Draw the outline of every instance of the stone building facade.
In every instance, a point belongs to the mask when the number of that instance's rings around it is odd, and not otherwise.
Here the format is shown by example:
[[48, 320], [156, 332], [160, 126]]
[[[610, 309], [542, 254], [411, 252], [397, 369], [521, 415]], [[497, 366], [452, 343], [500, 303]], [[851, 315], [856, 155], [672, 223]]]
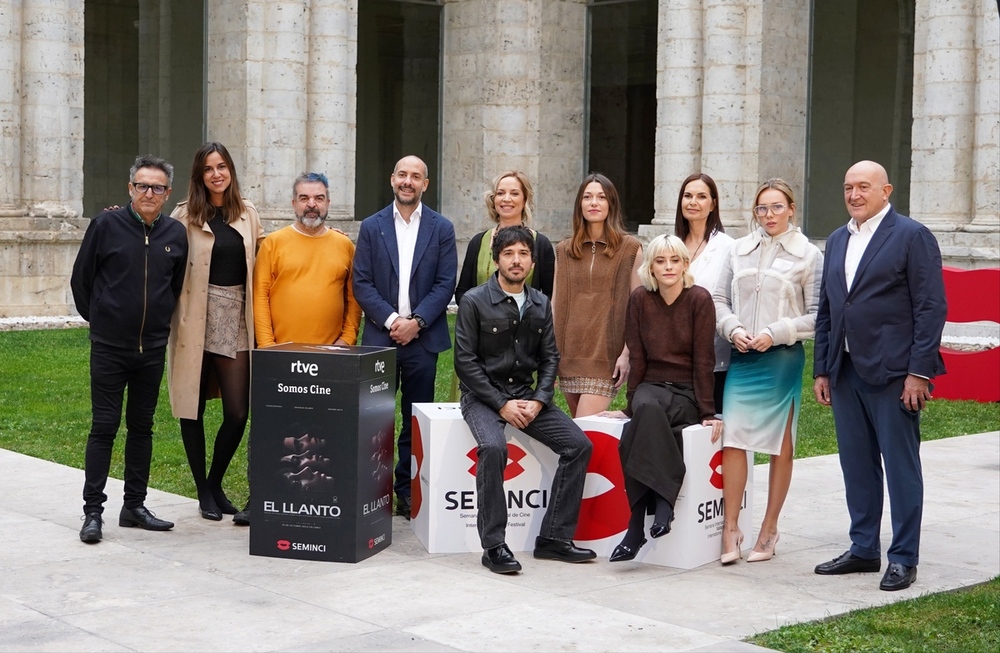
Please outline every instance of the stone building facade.
[[427, 159], [433, 183], [426, 200], [454, 221], [461, 242], [486, 226], [482, 195], [493, 174], [511, 166], [526, 171], [536, 186], [535, 226], [555, 240], [567, 235], [573, 199], [583, 173], [597, 168], [609, 174], [621, 191], [632, 229], [646, 238], [672, 229], [679, 180], [700, 169], [718, 180], [724, 223], [734, 233], [745, 231], [754, 189], [763, 178], [781, 176], [795, 187], [806, 233], [819, 241], [846, 220], [840, 190], [843, 172], [854, 160], [871, 157], [885, 164], [896, 187], [893, 203], [934, 230], [948, 262], [965, 267], [997, 266], [1000, 258], [1000, 20], [994, 0], [531, 0], [0, 0], [0, 316], [65, 314], [72, 310], [67, 278], [88, 218], [110, 203], [122, 203], [131, 159], [147, 150], [166, 156], [177, 166], [171, 205], [185, 194], [192, 152], [205, 139], [226, 142], [237, 163], [241, 184], [272, 230], [290, 220], [291, 179], [302, 170], [326, 171], [331, 179], [331, 220], [351, 234], [358, 221], [390, 200], [388, 176], [397, 157], [413, 152]]

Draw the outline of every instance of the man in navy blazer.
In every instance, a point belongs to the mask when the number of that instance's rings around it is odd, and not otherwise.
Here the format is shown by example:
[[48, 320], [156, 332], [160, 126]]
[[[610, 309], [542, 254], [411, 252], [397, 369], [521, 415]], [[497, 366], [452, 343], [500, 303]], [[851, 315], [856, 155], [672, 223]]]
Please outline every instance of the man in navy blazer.
[[401, 390], [402, 427], [398, 439], [398, 462], [395, 469], [396, 514], [410, 518], [411, 446], [412, 403], [433, 401], [438, 354], [451, 346], [446, 310], [455, 291], [458, 263], [454, 228], [450, 221], [422, 204], [421, 197], [429, 182], [426, 164], [416, 156], [406, 156], [397, 163], [390, 180], [395, 202], [362, 221], [353, 262], [353, 294], [365, 313], [361, 346], [397, 347], [397, 385]]
[[919, 454], [920, 412], [931, 397], [929, 380], [945, 371], [939, 351], [946, 310], [940, 250], [934, 237], [925, 226], [896, 212], [888, 202], [892, 190], [884, 167], [872, 161], [860, 161], [848, 170], [843, 188], [850, 221], [827, 239], [815, 340], [814, 393], [819, 404], [832, 405], [851, 524], [851, 550], [815, 568], [817, 575], [874, 572], [881, 570], [880, 531], [883, 503], [883, 466], [889, 494], [893, 536], [887, 555], [889, 564], [879, 588], [890, 591], [908, 588], [916, 578], [923, 498], [923, 483]]

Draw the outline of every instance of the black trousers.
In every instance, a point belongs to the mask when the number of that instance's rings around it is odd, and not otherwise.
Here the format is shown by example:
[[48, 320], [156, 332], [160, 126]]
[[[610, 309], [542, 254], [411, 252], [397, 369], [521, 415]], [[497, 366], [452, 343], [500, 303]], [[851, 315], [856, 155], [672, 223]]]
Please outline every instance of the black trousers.
[[683, 428], [699, 422], [699, 414], [692, 387], [687, 384], [644, 383], [637, 387], [632, 399], [632, 417], [623, 432], [619, 448], [628, 499], [633, 512], [651, 489], [674, 506], [686, 472], [683, 456]]
[[[114, 440], [121, 422], [123, 404], [125, 404], [126, 433], [124, 487], [124, 507], [133, 508], [143, 505], [146, 497], [152, 451], [152, 432], [153, 420], [165, 363], [165, 347], [140, 352], [92, 342], [90, 360], [92, 415], [92, 427], [87, 441], [85, 458], [84, 513], [103, 513], [103, 504], [108, 499], [104, 492], [110, 468]], [[127, 404], [124, 398], [127, 387]]]

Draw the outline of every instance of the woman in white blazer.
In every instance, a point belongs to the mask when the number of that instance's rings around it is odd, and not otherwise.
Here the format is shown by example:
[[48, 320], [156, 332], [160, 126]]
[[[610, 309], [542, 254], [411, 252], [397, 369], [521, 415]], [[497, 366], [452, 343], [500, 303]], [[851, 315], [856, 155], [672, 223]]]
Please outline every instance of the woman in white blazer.
[[[718, 189], [713, 179], [704, 173], [695, 173], [686, 178], [681, 185], [676, 208], [675, 235], [684, 241], [691, 255], [690, 272], [694, 275], [695, 283], [713, 293], [724, 263], [735, 240], [725, 233], [720, 214]], [[724, 338], [716, 334], [715, 343], [715, 373], [714, 400], [716, 412], [722, 413], [723, 405], [723, 391], [730, 362], [731, 344]]]

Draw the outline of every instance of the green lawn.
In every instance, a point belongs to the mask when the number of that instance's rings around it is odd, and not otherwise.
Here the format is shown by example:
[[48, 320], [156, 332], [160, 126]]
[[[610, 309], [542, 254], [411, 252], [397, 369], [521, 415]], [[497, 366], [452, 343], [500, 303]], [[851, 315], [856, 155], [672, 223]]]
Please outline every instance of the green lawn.
[[[86, 329], [0, 332], [0, 447], [82, 469], [85, 442], [90, 422], [88, 358], [89, 348]], [[178, 423], [171, 417], [164, 380], [155, 422], [154, 453], [151, 487], [194, 498], [195, 493], [180, 439]], [[925, 412], [922, 433], [925, 440], [996, 430], [1000, 421], [1000, 405], [937, 400], [931, 403]], [[807, 346], [807, 363], [804, 375], [802, 409], [799, 424], [796, 458], [836, 453], [836, 442], [831, 411], [817, 404], [811, 396], [811, 346]], [[235, 504], [243, 501], [247, 495], [245, 447], [240, 447], [224, 486]], [[452, 388], [452, 354], [447, 350], [439, 358], [435, 400], [449, 401]], [[206, 415], [206, 427], [211, 437], [221, 418], [219, 402], [212, 401]], [[123, 438], [117, 439], [111, 475], [121, 478]], [[611, 406], [618, 409], [624, 405], [623, 390]], [[566, 411], [565, 399], [557, 393], [557, 404]], [[758, 456], [758, 462], [766, 462], [766, 457]]]
[[928, 595], [882, 607], [861, 610], [825, 620], [785, 627], [749, 638], [750, 643], [790, 653], [852, 653], [856, 651], [896, 653], [931, 653], [944, 652], [967, 653], [993, 653], [1000, 649], [1000, 577], [986, 583], [950, 592]]

